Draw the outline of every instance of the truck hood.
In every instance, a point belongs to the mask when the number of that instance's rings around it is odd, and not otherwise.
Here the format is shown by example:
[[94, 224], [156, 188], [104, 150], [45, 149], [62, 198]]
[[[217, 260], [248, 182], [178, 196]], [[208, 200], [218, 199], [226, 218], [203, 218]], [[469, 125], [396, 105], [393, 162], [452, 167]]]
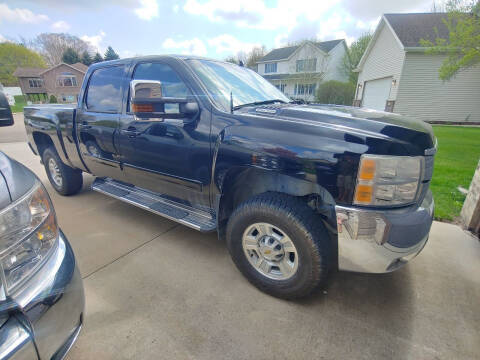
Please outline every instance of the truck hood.
[[420, 120], [392, 113], [354, 107], [344, 106], [311, 104], [307, 105], [289, 104], [267, 105], [248, 108], [247, 113], [292, 121], [302, 124], [318, 125], [338, 130], [360, 138], [378, 138], [396, 142], [404, 146], [413, 155], [424, 154], [426, 149], [435, 147], [435, 139], [431, 125]]

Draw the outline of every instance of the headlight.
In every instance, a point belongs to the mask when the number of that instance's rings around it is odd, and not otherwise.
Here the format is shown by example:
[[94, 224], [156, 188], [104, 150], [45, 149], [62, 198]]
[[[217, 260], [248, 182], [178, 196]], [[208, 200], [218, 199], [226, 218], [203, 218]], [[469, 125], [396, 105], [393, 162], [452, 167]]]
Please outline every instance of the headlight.
[[3, 273], [3, 282], [8, 293], [34, 272], [48, 256], [58, 236], [58, 229], [53, 207], [46, 191], [41, 183], [37, 182], [32, 189], [25, 195], [0, 212], [0, 269]]
[[357, 181], [354, 198], [354, 204], [363, 205], [379, 206], [400, 205], [411, 203], [415, 200], [423, 167], [423, 157], [386, 156], [372, 155], [362, 155], [357, 176]]

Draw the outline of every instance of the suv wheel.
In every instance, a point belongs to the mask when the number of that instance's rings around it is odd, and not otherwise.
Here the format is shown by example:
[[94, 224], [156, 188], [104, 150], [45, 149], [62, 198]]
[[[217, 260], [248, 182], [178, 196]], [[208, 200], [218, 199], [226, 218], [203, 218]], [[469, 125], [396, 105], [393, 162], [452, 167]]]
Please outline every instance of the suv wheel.
[[72, 195], [77, 193], [82, 189], [83, 181], [82, 172], [77, 169], [73, 169], [62, 162], [54, 148], [49, 147], [44, 152], [42, 157], [49, 181], [55, 190], [62, 195]]
[[319, 287], [326, 278], [331, 260], [330, 238], [321, 220], [307, 204], [301, 199], [278, 193], [266, 193], [254, 197], [241, 204], [233, 213], [228, 222], [226, 235], [228, 248], [233, 260], [238, 268], [250, 282], [263, 291], [277, 297], [288, 299], [303, 297], [309, 294]]

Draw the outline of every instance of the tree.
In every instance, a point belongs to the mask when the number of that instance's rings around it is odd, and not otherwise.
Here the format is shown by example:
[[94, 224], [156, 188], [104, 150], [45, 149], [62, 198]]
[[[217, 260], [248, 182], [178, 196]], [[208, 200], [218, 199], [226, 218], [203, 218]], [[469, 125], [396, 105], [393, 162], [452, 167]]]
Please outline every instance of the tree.
[[78, 53], [72, 48], [68, 47], [64, 52], [62, 56], [62, 62], [69, 64], [74, 64], [78, 62], [80, 62], [80, 57]]
[[33, 40], [28, 42], [28, 46], [40, 52], [48, 64], [52, 66], [61, 63], [63, 55], [67, 48], [71, 48], [79, 54], [83, 53], [85, 51], [92, 51], [92, 47], [88, 43], [73, 35], [62, 33], [42, 33]]
[[229, 63], [237, 64], [238, 66], [239, 62], [237, 59], [238, 58], [233, 55], [229, 55], [231, 56], [226, 57], [224, 61], [227, 62], [231, 62]]
[[104, 60], [99, 52], [96, 52], [96, 53], [93, 59], [93, 63], [96, 63], [104, 61]]
[[53, 104], [58, 103], [57, 99], [53, 94], [51, 95], [50, 96], [49, 103]]
[[18, 79], [13, 74], [18, 67], [36, 67], [45, 68], [46, 66], [44, 59], [37, 53], [25, 47], [25, 46], [9, 42], [0, 43], [0, 83], [6, 86], [14, 86], [18, 85]]
[[88, 51], [84, 51], [81, 58], [81, 61], [84, 65], [89, 66], [91, 65], [93, 61], [91, 56], [90, 55]]
[[350, 82], [346, 82], [346, 83], [334, 80], [330, 80], [325, 82], [320, 85], [316, 95], [316, 99], [319, 103], [330, 104], [347, 105], [351, 105], [353, 101], [356, 85], [355, 83]]
[[428, 48], [425, 54], [443, 54], [447, 56], [439, 69], [439, 78], [443, 80], [449, 80], [461, 71], [468, 69], [475, 65], [480, 63], [480, 1], [465, 0], [450, 0], [446, 3], [447, 17], [442, 21], [449, 31], [448, 39], [442, 38], [438, 35], [438, 29], [435, 29], [437, 36], [435, 40], [425, 39], [420, 39], [420, 44], [424, 47]]
[[108, 47], [105, 53], [104, 58], [105, 61], [112, 60], [114, 60], [119, 59], [119, 55], [115, 52], [111, 46], [108, 46]]
[[243, 51], [239, 51], [236, 55], [230, 55], [224, 59], [226, 62], [230, 62], [238, 65], [242, 63], [247, 67], [253, 70], [257, 71], [257, 62], [266, 54], [266, 48], [263, 44], [262, 46], [258, 46], [253, 48], [248, 52]]
[[370, 33], [364, 33], [356, 40], [351, 44], [347, 52], [344, 56], [340, 65], [342, 71], [347, 75], [350, 82], [356, 84], [358, 77], [358, 72], [354, 72], [360, 61], [373, 35]]
[[260, 59], [264, 57], [266, 53], [266, 48], [263, 44], [262, 46], [253, 48], [247, 53], [246, 66], [256, 71], [258, 70], [257, 67], [257, 63]]

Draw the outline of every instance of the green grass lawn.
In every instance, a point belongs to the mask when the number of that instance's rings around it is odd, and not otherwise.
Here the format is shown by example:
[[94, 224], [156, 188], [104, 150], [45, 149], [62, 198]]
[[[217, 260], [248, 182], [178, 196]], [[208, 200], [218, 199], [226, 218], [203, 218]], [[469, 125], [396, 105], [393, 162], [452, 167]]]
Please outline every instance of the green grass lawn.
[[15, 96], [15, 105], [11, 106], [11, 111], [15, 113], [16, 112], [23, 112], [23, 108], [27, 105], [25, 98], [22, 96]]
[[480, 127], [440, 126], [433, 126], [435, 134], [438, 140], [438, 151], [435, 157], [434, 173], [431, 186], [435, 201], [435, 219], [442, 220], [452, 221], [459, 215], [465, 198], [463, 194], [458, 191], [457, 187], [461, 186], [468, 189], [480, 157]]

